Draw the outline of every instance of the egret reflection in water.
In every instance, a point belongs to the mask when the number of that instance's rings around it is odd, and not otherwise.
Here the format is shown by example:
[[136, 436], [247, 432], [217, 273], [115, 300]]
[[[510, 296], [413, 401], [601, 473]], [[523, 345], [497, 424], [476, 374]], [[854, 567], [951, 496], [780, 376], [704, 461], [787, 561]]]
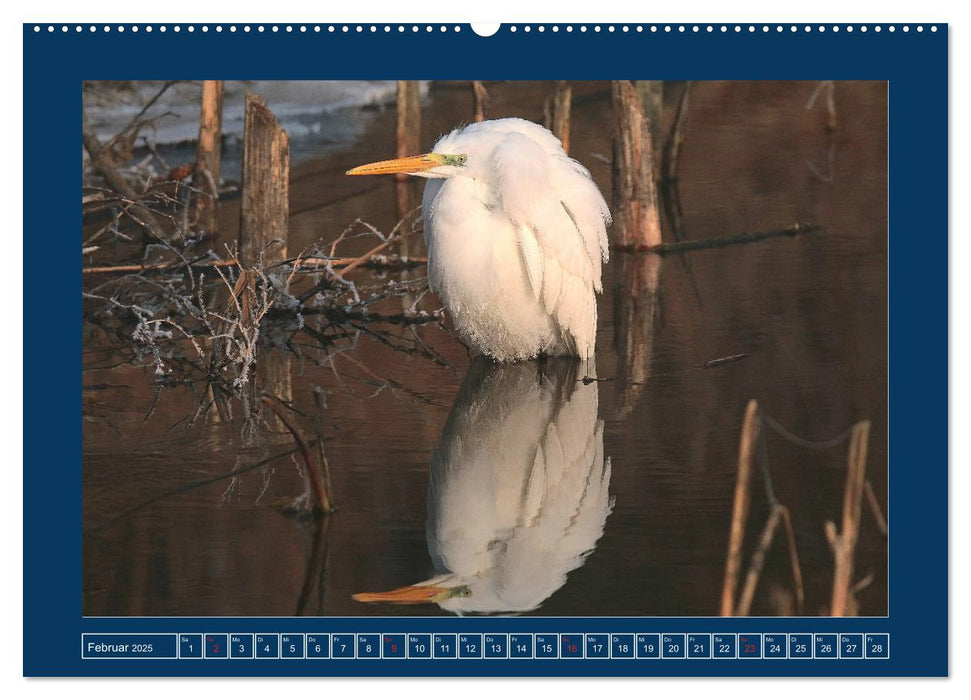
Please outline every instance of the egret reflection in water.
[[581, 363], [571, 358], [555, 358], [511, 364], [498, 364], [482, 356], [473, 362], [460, 388], [431, 461], [426, 527], [429, 551], [438, 575], [421, 583], [379, 593], [359, 593], [353, 597], [360, 602], [409, 604], [434, 603], [455, 613], [498, 613], [534, 610], [566, 583], [568, 573], [582, 566], [600, 538], [613, 502], [609, 494], [610, 460], [603, 454], [603, 423], [598, 417], [598, 383], [581, 381]]

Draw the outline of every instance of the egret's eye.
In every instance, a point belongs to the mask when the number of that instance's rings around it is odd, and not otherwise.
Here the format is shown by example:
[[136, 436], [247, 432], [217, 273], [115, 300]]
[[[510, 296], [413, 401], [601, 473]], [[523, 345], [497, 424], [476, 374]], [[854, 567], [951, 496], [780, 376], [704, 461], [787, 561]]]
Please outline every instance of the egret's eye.
[[460, 597], [462, 598], [471, 597], [472, 593], [470, 589], [467, 585], [462, 585], [452, 589], [452, 593], [451, 597]]
[[446, 154], [442, 156], [442, 164], [447, 165], [460, 167], [465, 165], [467, 161], [467, 154]]

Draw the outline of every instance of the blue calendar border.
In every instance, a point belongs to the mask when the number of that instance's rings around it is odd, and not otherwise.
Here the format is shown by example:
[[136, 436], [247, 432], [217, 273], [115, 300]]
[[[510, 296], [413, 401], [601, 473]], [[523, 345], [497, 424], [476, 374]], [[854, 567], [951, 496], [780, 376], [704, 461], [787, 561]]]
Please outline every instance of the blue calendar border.
[[[264, 32], [223, 29], [167, 25], [105, 33], [101, 28], [24, 25], [24, 213], [44, 212], [24, 233], [24, 674], [30, 676], [302, 676], [446, 676], [460, 675], [557, 676], [691, 675], [696, 676], [905, 676], [948, 674], [948, 26], [943, 24], [895, 25], [850, 26], [813, 23], [761, 29], [696, 25], [632, 25], [557, 31], [503, 27], [494, 37], [477, 37], [468, 25], [400, 32], [352, 25], [301, 32], [298, 25], [264, 25]], [[791, 79], [886, 80], [889, 84], [889, 255], [890, 615], [886, 618], [811, 619], [629, 618], [82, 618], [81, 613], [81, 394], [80, 259], [59, 251], [76, 250], [79, 221], [81, 80], [90, 79], [474, 79]], [[656, 661], [587, 660], [475, 661], [330, 660], [325, 666], [304, 661], [81, 660], [77, 650], [81, 633], [210, 631], [230, 632], [752, 632], [890, 632], [893, 652], [890, 660]], [[32, 341], [51, 330], [48, 317], [57, 309], [59, 343]], [[39, 285], [28, 261], [43, 259], [48, 273]]]

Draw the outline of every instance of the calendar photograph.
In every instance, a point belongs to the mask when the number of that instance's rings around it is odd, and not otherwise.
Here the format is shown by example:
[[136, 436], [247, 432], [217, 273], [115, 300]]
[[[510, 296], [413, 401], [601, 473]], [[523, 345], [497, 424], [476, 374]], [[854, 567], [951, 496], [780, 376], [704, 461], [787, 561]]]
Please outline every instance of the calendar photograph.
[[485, 80], [205, 80], [85, 80], [81, 92], [82, 523], [81, 610], [83, 617], [351, 617], [444, 616], [654, 617], [888, 617], [888, 85], [887, 81]]

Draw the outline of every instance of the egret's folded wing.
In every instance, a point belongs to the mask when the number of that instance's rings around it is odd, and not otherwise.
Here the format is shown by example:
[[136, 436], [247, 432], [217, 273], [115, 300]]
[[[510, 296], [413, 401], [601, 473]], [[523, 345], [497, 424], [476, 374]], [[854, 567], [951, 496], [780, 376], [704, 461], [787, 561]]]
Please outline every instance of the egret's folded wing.
[[601, 289], [601, 260], [606, 247], [605, 228], [606, 206], [596, 187], [578, 164], [561, 154], [557, 156], [545, 153], [539, 145], [524, 136], [510, 135], [494, 152], [498, 171], [499, 201], [515, 227], [525, 269], [535, 297], [555, 320], [564, 336], [572, 341], [578, 354], [585, 357], [592, 355], [595, 341], [597, 315], [594, 292]]

